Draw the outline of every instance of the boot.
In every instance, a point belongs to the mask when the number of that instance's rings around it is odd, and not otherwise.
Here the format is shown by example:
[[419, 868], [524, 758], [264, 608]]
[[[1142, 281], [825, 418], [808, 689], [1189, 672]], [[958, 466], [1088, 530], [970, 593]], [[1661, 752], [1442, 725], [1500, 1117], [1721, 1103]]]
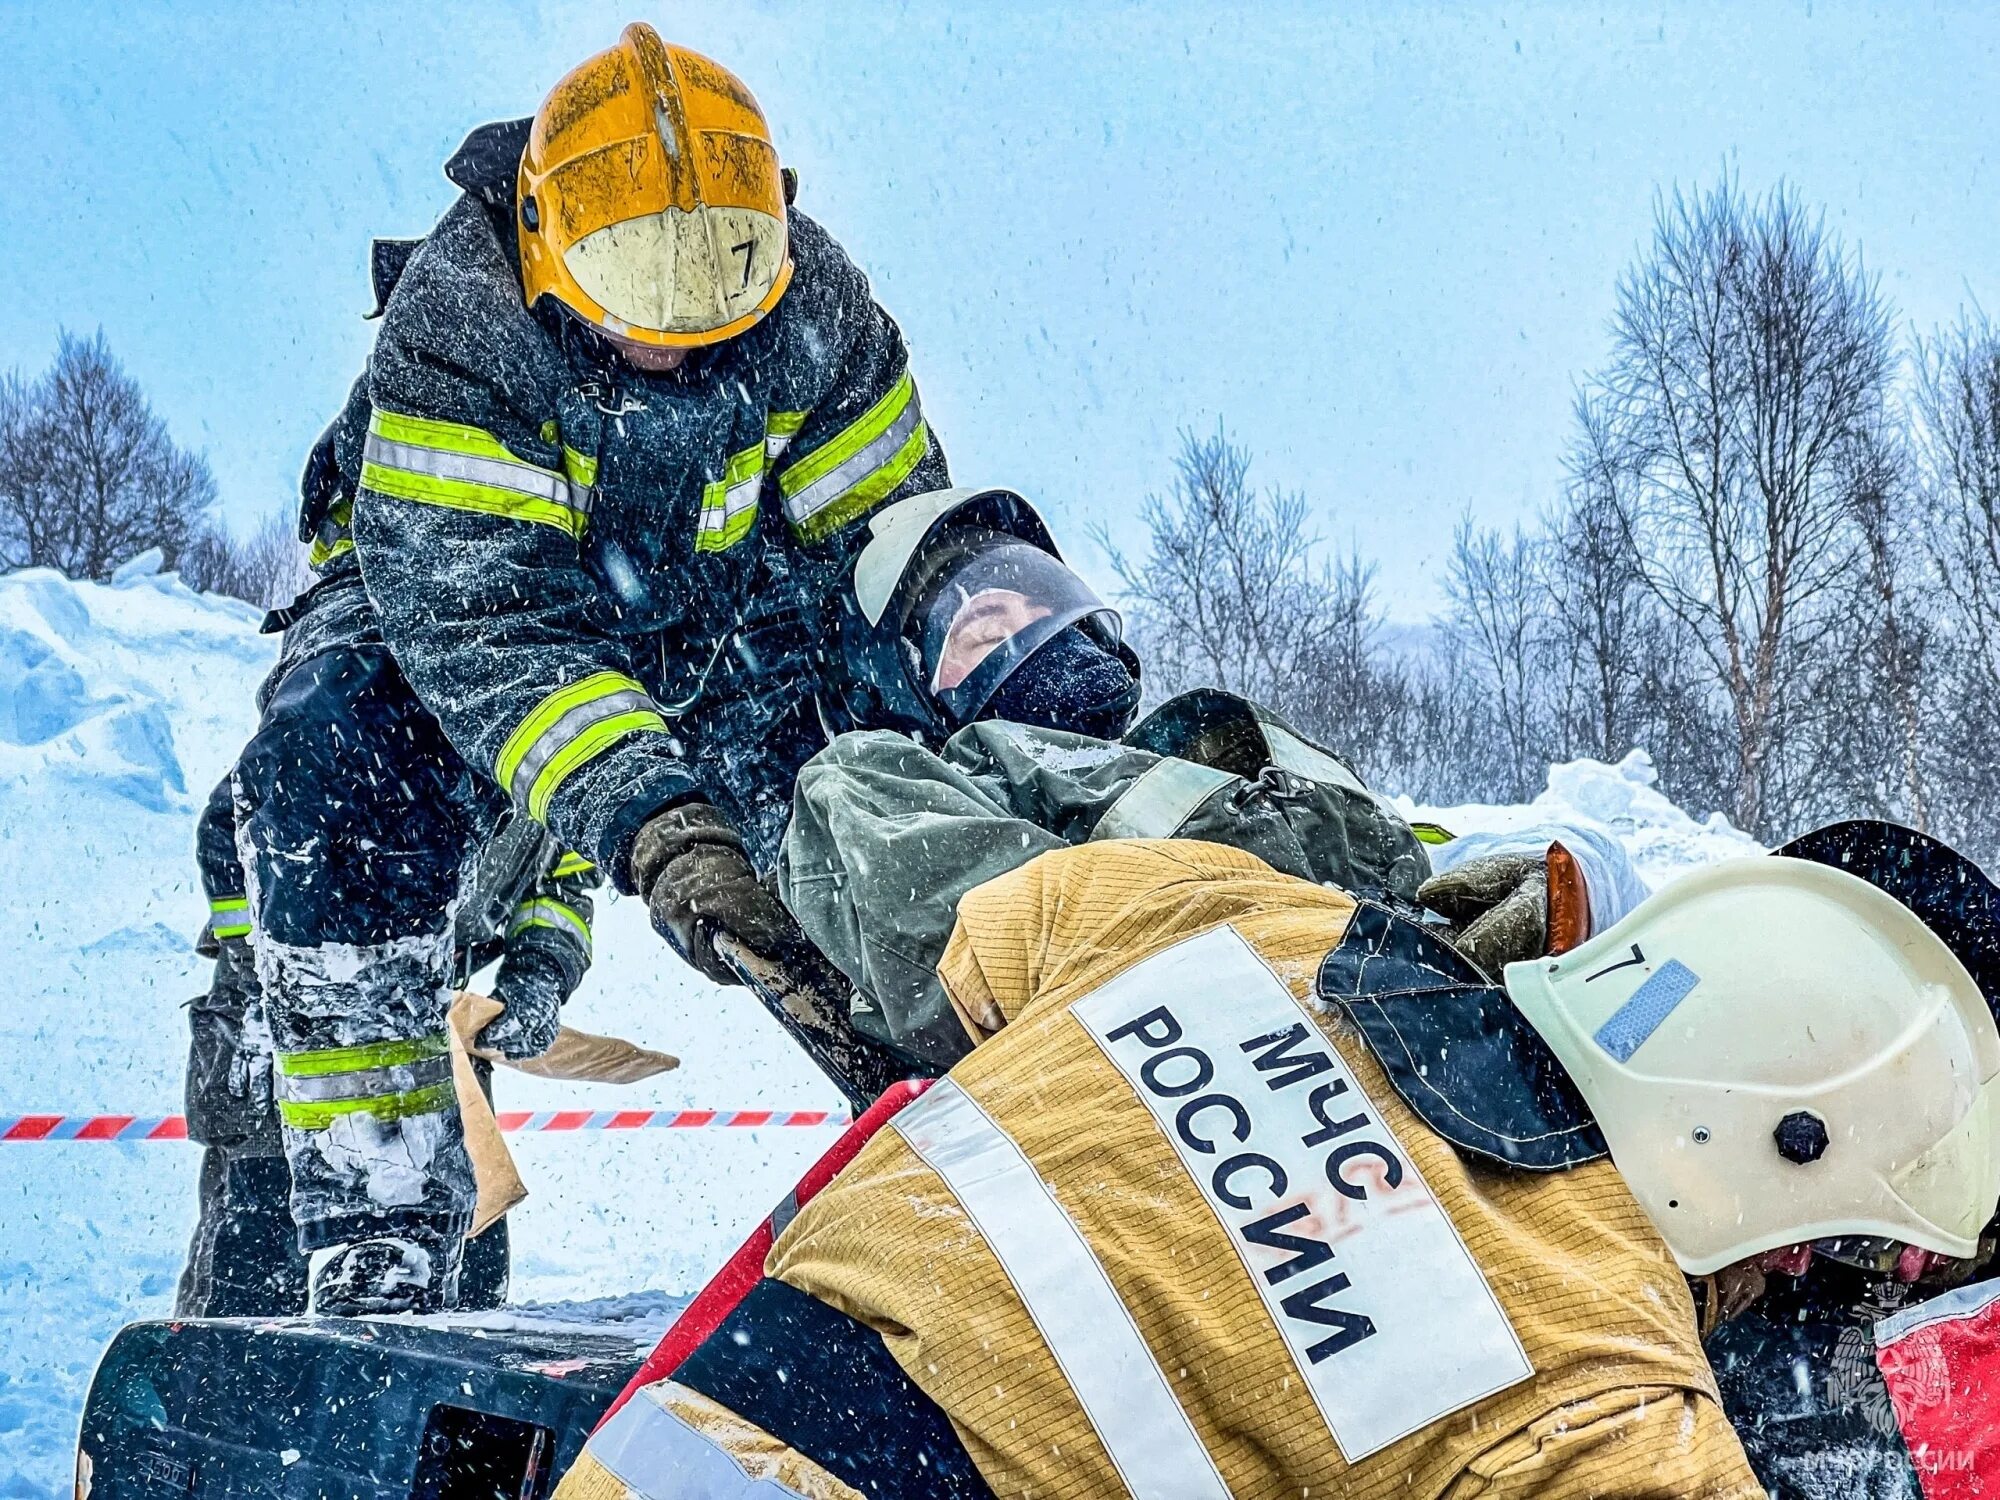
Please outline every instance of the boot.
[[338, 1246], [315, 1270], [311, 1295], [311, 1313], [322, 1317], [361, 1317], [411, 1312], [434, 1313], [456, 1306], [462, 1238], [416, 1233], [363, 1240]]

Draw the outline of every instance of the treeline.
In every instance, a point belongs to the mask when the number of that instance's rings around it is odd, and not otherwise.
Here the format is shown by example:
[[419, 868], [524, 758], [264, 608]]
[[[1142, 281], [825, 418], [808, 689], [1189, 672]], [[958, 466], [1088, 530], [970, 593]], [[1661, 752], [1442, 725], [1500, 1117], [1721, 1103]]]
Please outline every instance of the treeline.
[[1790, 191], [1749, 199], [1729, 180], [1707, 193], [1663, 198], [1649, 248], [1619, 283], [1606, 360], [1579, 383], [1563, 488], [1535, 523], [1499, 532], [1461, 524], [1450, 554], [1444, 607], [1415, 641], [1394, 639], [1366, 562], [1326, 555], [1310, 533], [1306, 498], [1254, 490], [1246, 453], [1222, 436], [1186, 438], [1173, 491], [1146, 503], [1147, 553], [1115, 560], [1156, 694], [1210, 681], [1262, 697], [1359, 763], [1380, 784], [1431, 802], [1523, 800], [1540, 790], [1550, 761], [1650, 751], [1666, 793], [1697, 814], [1715, 810], [1769, 842], [1843, 815], [1905, 820], [1991, 859], [2000, 842], [2000, 333], [1977, 311], [1935, 334], [1904, 336], [1874, 274]]
[[225, 593], [266, 608], [290, 599], [304, 579], [303, 552], [283, 519], [274, 517], [247, 537], [234, 534], [215, 517], [216, 482], [205, 458], [176, 444], [137, 383], [111, 352], [101, 332], [88, 340], [63, 331], [53, 363], [39, 375], [0, 374], [0, 571], [47, 566], [79, 579], [105, 580], [118, 566], [152, 547], [161, 550], [166, 565], [197, 590]]

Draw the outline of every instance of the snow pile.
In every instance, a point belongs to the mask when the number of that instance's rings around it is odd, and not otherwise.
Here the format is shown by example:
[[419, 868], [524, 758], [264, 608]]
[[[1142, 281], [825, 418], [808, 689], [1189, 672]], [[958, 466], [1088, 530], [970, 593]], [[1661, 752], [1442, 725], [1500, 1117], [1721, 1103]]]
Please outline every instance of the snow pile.
[[[7, 976], [0, 1028], [0, 1113], [178, 1113], [186, 1042], [184, 1004], [207, 980], [188, 944], [205, 916], [191, 855], [198, 806], [254, 727], [253, 692], [276, 652], [246, 605], [193, 594], [150, 559], [137, 560], [108, 585], [77, 584], [40, 570], [0, 577], [0, 954]], [[76, 1417], [98, 1353], [123, 1321], [167, 1313], [193, 1215], [197, 1149], [169, 1143], [0, 1145], [0, 1498], [68, 1494]], [[511, 1216], [517, 1300], [624, 1299], [545, 1310], [556, 1321], [613, 1314], [655, 1324], [701, 1283], [828, 1142], [828, 1131], [778, 1128], [513, 1136], [531, 1198]], [[573, 1025], [623, 1035], [681, 1056], [682, 1069], [630, 1089], [595, 1089], [504, 1074], [497, 1087], [502, 1107], [837, 1109], [841, 1101], [743, 990], [721, 991], [690, 975], [651, 932], [638, 902], [601, 901], [595, 969], [569, 1010]], [[1528, 807], [1412, 809], [1461, 833], [1582, 819], [1622, 839], [1655, 884], [1699, 862], [1756, 848], [1721, 822], [1696, 823], [1657, 794], [1648, 761], [1636, 755], [1615, 768], [1584, 761], [1552, 769], [1549, 790]]]
[[1413, 819], [1437, 823], [1454, 834], [1509, 833], [1550, 823], [1582, 828], [1618, 840], [1625, 848], [1642, 879], [1655, 891], [1679, 875], [1717, 860], [1766, 852], [1755, 840], [1733, 827], [1721, 812], [1697, 821], [1657, 791], [1657, 772], [1647, 751], [1636, 749], [1615, 765], [1587, 758], [1551, 766], [1546, 789], [1528, 804], [1433, 807], [1416, 805], [1407, 798], [1395, 799], [1400, 811]]
[[[196, 594], [158, 568], [158, 555], [127, 566], [110, 585], [77, 584], [44, 570], [0, 576], [0, 1006], [0, 1113], [179, 1113], [187, 1034], [184, 1005], [208, 980], [190, 945], [205, 916], [191, 850], [198, 807], [255, 727], [254, 692], [276, 654], [248, 605]], [[198, 1148], [180, 1144], [0, 1144], [0, 1500], [69, 1494], [76, 1420], [98, 1354], [121, 1323], [168, 1312], [193, 1219]], [[516, 1297], [534, 1301], [625, 1297], [632, 1315], [663, 1323], [672, 1306], [657, 1294], [693, 1291], [833, 1136], [826, 1130], [773, 1128], [512, 1137], [532, 1197], [512, 1214]], [[596, 967], [569, 1009], [576, 1026], [623, 1035], [681, 1056], [683, 1067], [640, 1086], [610, 1090], [504, 1074], [496, 1088], [502, 1107], [830, 1109], [843, 1103], [742, 990], [722, 992], [688, 973], [650, 931], [640, 903], [600, 899]], [[601, 1316], [602, 1303], [552, 1312], [555, 1317]]]

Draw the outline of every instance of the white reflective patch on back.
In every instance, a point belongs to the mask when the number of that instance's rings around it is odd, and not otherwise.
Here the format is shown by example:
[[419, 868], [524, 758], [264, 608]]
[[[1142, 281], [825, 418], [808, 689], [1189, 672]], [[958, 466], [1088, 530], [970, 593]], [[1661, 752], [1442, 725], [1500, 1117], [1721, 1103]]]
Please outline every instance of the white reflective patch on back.
[[1460, 1235], [1353, 1074], [1282, 983], [1233, 929], [1224, 926], [1152, 957], [1075, 1003], [1071, 1010], [1146, 1104], [1230, 1237], [1345, 1459], [1352, 1463], [1534, 1373], [1519, 1340]]
[[663, 1404], [677, 1388], [669, 1381], [641, 1389], [589, 1439], [586, 1452], [627, 1488], [628, 1500], [804, 1500], [800, 1493], [771, 1475], [749, 1475], [738, 1458]]
[[1183, 1500], [1229, 1500], [1229, 1492], [1105, 1272], [1074, 1222], [1056, 1202], [1018, 1145], [949, 1077], [891, 1119], [891, 1126], [950, 1188], [1002, 1266], [1132, 1496]]

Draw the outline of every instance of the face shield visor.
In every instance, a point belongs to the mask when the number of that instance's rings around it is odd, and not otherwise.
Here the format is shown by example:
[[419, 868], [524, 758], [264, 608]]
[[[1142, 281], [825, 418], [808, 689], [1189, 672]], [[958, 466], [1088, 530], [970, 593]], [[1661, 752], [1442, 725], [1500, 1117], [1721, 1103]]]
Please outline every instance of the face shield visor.
[[907, 619], [905, 634], [916, 645], [926, 688], [954, 724], [971, 723], [1009, 677], [1034, 652], [1069, 626], [1083, 620], [1097, 621], [1108, 646], [1119, 641], [1120, 619], [1082, 580], [1048, 552], [997, 532], [968, 532], [961, 545], [942, 550], [936, 570], [924, 584]]

